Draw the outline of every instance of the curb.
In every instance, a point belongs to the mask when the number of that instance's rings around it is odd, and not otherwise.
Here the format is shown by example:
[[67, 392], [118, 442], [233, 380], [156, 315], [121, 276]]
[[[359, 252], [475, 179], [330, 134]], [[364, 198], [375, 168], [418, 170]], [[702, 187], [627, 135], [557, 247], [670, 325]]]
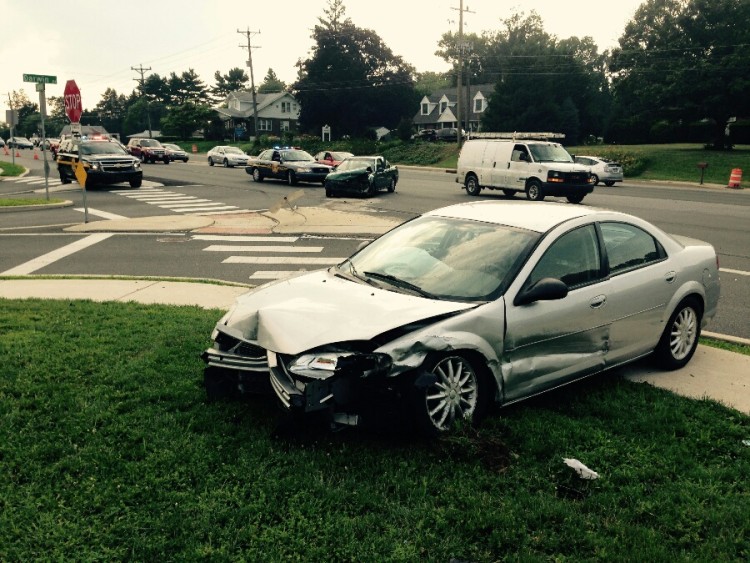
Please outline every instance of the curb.
[[0, 206], [0, 213], [20, 212], [29, 211], [54, 209], [73, 206], [75, 204], [70, 200], [66, 200], [62, 202], [55, 203], [32, 205], [6, 206]]

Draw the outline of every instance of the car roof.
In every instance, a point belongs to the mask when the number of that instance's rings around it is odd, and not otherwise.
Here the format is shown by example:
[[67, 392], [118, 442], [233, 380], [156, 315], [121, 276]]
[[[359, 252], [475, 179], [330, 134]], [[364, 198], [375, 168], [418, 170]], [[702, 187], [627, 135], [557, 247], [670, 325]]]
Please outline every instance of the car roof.
[[458, 204], [437, 209], [424, 214], [426, 216], [435, 216], [459, 218], [499, 224], [540, 232], [545, 232], [563, 222], [581, 217], [603, 213], [604, 210], [592, 207], [551, 202], [535, 202], [482, 201]]

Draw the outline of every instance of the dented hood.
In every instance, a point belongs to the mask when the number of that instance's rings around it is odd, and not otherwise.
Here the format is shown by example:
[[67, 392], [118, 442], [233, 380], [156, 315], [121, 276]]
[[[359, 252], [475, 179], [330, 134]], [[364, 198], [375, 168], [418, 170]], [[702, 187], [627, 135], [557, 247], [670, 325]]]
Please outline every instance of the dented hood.
[[319, 271], [260, 287], [240, 297], [235, 307], [220, 323], [241, 334], [244, 339], [254, 341], [264, 348], [278, 353], [297, 354], [326, 344], [358, 340], [369, 340], [381, 333], [419, 320], [469, 309], [475, 307], [475, 303], [436, 300], [394, 292], [335, 276], [327, 271]]

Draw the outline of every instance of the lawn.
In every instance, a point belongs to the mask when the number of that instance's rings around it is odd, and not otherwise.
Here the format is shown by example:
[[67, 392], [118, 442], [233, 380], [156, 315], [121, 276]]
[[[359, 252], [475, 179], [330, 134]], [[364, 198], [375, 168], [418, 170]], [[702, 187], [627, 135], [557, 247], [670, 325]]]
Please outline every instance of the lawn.
[[[350, 430], [332, 433], [320, 429], [287, 427], [273, 400], [206, 403], [201, 385], [202, 364], [199, 357], [221, 312], [194, 308], [72, 301], [2, 300], [0, 322], [0, 547], [0, 561], [75, 560], [436, 561], [555, 560], [748, 560], [750, 553], [750, 459], [750, 418], [709, 401], [695, 401], [609, 374], [492, 415], [478, 431], [467, 429], [433, 443], [424, 443], [407, 432]], [[602, 476], [596, 481], [579, 481], [563, 463], [561, 458], [577, 458]]]
[[34, 198], [4, 198], [0, 197], [0, 207], [28, 206], [29, 205], [45, 205], [62, 203], [66, 200], [55, 198], [48, 199]]
[[19, 165], [0, 161], [0, 169], [3, 173], [0, 173], [0, 178], [4, 177], [13, 176], [17, 176], [21, 174], [25, 169], [24, 167]]

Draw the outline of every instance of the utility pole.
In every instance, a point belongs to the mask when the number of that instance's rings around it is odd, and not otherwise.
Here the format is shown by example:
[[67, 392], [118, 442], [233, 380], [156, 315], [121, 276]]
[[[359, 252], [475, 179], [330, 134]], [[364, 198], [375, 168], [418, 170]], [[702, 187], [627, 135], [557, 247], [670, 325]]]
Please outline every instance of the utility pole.
[[147, 120], [148, 124], [149, 138], [152, 138], [152, 129], [150, 115], [150, 104], [148, 99], [145, 95], [144, 90], [144, 73], [151, 70], [151, 67], [147, 68], [143, 68], [141, 63], [140, 68], [131, 67], [131, 70], [135, 71], [140, 73], [140, 79], [136, 78], [135, 80], [139, 82], [142, 95], [145, 97], [147, 106]]
[[237, 30], [238, 33], [246, 36], [247, 40], [247, 46], [240, 45], [241, 48], [247, 48], [248, 52], [248, 58], [247, 65], [250, 69], [251, 85], [253, 107], [254, 127], [254, 138], [257, 139], [259, 135], [258, 126], [257, 104], [252, 59], [252, 49], [257, 47], [253, 47], [251, 43], [251, 39], [253, 35], [260, 34], [260, 31], [252, 32], [248, 29], [245, 31]]
[[[11, 96], [11, 92], [8, 93], [9, 105], [11, 114], [10, 115], [11, 119], [9, 120], [10, 124], [10, 136], [9, 141], [14, 138], [14, 128], [16, 119], [16, 115], [13, 108], [13, 102]], [[13, 147], [10, 147], [11, 151], [12, 160], [12, 164], [15, 165], [15, 151], [12, 151]]]
[[[456, 115], [457, 121], [457, 145], [460, 147], [462, 143], [462, 113], [461, 109], [463, 62], [463, 53], [465, 46], [463, 40], [463, 22], [464, 12], [471, 12], [468, 8], [464, 9], [464, 1], [460, 0], [459, 8], [450, 8], [459, 11], [459, 26], [457, 46], [458, 48], [458, 66], [456, 104], [457, 111]], [[465, 108], [468, 122], [469, 108]]]

